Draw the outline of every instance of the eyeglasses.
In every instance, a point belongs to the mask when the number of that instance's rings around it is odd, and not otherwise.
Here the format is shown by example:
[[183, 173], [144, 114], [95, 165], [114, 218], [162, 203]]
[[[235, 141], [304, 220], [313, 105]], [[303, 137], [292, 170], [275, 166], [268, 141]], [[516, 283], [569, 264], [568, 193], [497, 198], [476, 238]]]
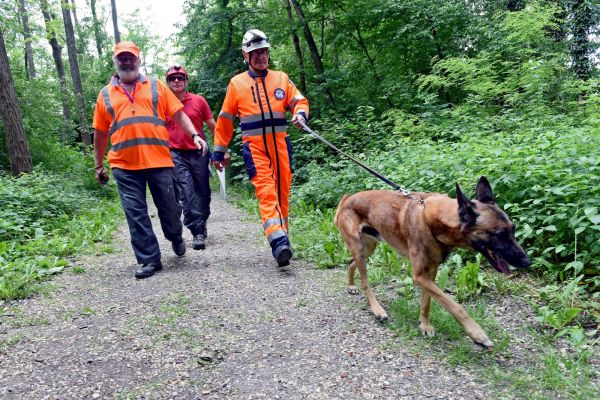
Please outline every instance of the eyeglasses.
[[171, 76], [166, 79], [170, 82], [181, 81], [183, 81], [182, 82], [187, 80], [188, 79], [184, 76]]

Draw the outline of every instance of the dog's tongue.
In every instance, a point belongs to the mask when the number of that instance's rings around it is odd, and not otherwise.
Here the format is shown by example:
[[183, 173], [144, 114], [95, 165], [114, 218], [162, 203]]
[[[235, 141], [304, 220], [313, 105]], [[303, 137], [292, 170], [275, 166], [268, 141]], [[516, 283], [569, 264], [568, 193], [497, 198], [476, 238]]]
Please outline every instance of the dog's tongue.
[[491, 253], [492, 257], [494, 261], [493, 265], [495, 269], [507, 275], [511, 275], [510, 269], [507, 263], [500, 257], [493, 253]]

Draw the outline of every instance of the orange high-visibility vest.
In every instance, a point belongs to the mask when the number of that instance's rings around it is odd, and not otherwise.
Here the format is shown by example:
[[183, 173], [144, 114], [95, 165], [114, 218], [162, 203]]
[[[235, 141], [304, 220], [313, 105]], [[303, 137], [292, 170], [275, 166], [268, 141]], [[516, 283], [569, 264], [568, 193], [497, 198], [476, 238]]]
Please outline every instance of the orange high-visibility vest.
[[148, 79], [141, 74], [132, 95], [133, 103], [119, 85], [118, 77], [113, 77], [110, 83], [101, 90], [97, 99], [93, 125], [96, 130], [109, 132], [112, 145], [107, 157], [111, 167], [132, 170], [151, 168], [174, 167], [168, 145], [169, 136], [166, 127], [166, 116], [171, 117], [183, 107], [175, 95], [161, 82], [155, 78]]

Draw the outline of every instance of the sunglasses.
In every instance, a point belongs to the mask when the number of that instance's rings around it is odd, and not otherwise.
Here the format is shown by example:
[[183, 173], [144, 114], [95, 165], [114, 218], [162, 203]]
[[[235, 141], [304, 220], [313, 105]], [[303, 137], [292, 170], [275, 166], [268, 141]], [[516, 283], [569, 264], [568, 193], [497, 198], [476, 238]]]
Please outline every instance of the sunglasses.
[[171, 76], [166, 79], [170, 82], [181, 81], [183, 81], [182, 82], [187, 80], [186, 77], [182, 76]]

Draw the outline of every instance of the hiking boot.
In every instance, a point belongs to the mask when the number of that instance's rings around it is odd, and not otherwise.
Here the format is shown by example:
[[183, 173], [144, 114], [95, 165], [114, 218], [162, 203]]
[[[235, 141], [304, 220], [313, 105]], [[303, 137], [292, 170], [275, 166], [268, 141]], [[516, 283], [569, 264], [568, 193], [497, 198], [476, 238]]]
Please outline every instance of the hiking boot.
[[172, 243], [172, 248], [174, 252], [177, 256], [183, 256], [186, 252], [186, 245], [184, 240], [181, 236], [178, 241], [174, 241]]
[[286, 244], [282, 244], [273, 251], [273, 255], [278, 264], [279, 267], [283, 267], [288, 266], [293, 255], [292, 249]]
[[195, 235], [192, 242], [192, 248], [195, 250], [205, 249], [206, 245], [205, 243], [206, 237], [206, 235], [202, 233]]
[[152, 276], [157, 272], [163, 269], [162, 263], [159, 261], [157, 262], [152, 262], [144, 264], [139, 268], [135, 271], [135, 278], [140, 279], [142, 279], [147, 278]]

